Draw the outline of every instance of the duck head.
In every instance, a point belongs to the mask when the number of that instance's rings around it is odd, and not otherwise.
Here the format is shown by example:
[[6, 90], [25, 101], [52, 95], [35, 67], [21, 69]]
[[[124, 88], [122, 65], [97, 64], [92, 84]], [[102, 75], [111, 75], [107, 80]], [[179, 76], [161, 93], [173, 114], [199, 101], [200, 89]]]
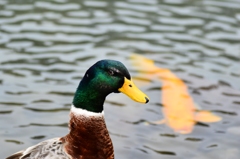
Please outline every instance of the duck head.
[[[148, 96], [146, 95], [135, 86], [127, 69], [121, 62], [113, 60], [101, 60], [96, 63], [87, 70], [82, 80], [81, 80], [74, 97], [73, 104], [76, 107], [84, 108], [85, 109], [96, 112], [102, 111], [103, 109], [102, 105], [107, 95], [113, 92], [118, 93], [123, 93], [132, 99], [137, 102], [143, 103], [147, 103], [149, 100]], [[83, 106], [87, 104], [89, 106]]]

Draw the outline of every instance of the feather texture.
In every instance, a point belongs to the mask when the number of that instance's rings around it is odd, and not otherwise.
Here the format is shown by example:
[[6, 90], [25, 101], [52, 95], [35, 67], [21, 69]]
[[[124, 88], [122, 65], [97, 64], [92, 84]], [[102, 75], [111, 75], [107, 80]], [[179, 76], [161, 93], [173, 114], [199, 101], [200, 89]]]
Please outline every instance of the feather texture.
[[28, 148], [25, 150], [18, 152], [7, 158], [5, 159], [71, 159], [64, 151], [63, 146], [63, 142], [59, 140], [61, 139], [59, 138], [55, 138], [47, 140], [46, 140], [34, 146], [32, 146]]

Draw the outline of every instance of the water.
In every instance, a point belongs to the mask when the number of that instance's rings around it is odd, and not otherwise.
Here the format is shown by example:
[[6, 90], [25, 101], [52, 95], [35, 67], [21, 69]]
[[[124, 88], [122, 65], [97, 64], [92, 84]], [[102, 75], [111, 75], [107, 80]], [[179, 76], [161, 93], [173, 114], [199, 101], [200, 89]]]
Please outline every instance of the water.
[[128, 59], [131, 53], [139, 53], [154, 60], [159, 67], [170, 69], [189, 85], [189, 92], [197, 103], [204, 109], [211, 110], [224, 119], [220, 122], [211, 124], [198, 124], [190, 135], [182, 135], [176, 134], [165, 125], [145, 125], [144, 121], [158, 120], [163, 118], [161, 111], [160, 90], [161, 83], [154, 81], [149, 85], [141, 88], [152, 99], [148, 105], [142, 105], [134, 102], [120, 94], [113, 94], [108, 97], [105, 106], [105, 113], [107, 125], [114, 145], [116, 158], [148, 159], [207, 159], [211, 158], [226, 159], [238, 159], [240, 155], [240, 122], [239, 118], [240, 108], [240, 0], [200, 0], [196, 1], [184, 0], [146, 0], [84, 1], [62, 0], [43, 1], [37, 0], [16, 1], [12, 0], [0, 0], [0, 7], [0, 134], [1, 156], [5, 157], [17, 151], [47, 139], [65, 135], [68, 131], [67, 127], [69, 110], [74, 92], [86, 69], [98, 60], [105, 58], [121, 60], [129, 69], [132, 75], [137, 75], [137, 70], [132, 67]]

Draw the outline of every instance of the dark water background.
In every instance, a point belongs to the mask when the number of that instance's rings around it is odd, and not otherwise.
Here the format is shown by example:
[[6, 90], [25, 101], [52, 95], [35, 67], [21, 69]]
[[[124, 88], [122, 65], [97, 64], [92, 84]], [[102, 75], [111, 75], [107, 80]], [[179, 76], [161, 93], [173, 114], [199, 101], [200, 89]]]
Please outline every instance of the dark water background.
[[107, 1], [41, 0], [0, 0], [0, 146], [0, 154], [3, 158], [17, 151], [47, 139], [65, 135], [68, 131], [67, 127], [69, 110], [74, 92], [86, 69], [98, 60], [107, 58], [120, 60], [128, 67], [132, 75], [136, 75], [138, 71], [131, 66], [128, 59], [131, 53], [139, 53], [155, 61], [158, 66], [170, 69], [187, 83], [189, 87], [189, 92], [197, 103], [204, 109], [211, 110], [224, 119], [220, 122], [211, 124], [198, 124], [192, 133], [187, 135], [176, 134], [165, 125], [145, 125], [143, 122], [162, 119], [160, 95], [161, 82], [153, 81], [142, 89], [151, 97], [151, 102], [147, 105], [142, 105], [134, 102], [120, 94], [113, 94], [108, 97], [105, 106], [106, 122], [112, 138], [117, 159], [229, 159], [239, 159], [240, 153], [240, 14], [240, 0], [117, 0]]

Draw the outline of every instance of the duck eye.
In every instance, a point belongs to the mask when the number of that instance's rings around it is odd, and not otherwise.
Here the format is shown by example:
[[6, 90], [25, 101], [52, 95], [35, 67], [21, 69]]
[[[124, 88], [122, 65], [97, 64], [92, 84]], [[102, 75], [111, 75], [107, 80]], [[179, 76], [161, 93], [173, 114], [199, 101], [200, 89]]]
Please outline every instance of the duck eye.
[[115, 73], [113, 70], [108, 70], [109, 75], [113, 76]]

